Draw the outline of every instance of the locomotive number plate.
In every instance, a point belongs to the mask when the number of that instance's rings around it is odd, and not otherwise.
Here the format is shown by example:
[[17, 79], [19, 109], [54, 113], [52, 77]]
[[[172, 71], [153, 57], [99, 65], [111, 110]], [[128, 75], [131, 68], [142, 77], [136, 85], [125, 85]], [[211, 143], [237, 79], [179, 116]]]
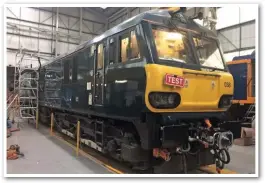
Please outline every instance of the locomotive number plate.
[[175, 86], [183, 88], [185, 83], [185, 81], [184, 77], [180, 76], [178, 76], [171, 74], [166, 74], [165, 76], [165, 80], [164, 82], [166, 85]]
[[229, 87], [231, 87], [231, 83], [229, 82], [224, 82], [224, 86], [227, 87], [231, 88]]

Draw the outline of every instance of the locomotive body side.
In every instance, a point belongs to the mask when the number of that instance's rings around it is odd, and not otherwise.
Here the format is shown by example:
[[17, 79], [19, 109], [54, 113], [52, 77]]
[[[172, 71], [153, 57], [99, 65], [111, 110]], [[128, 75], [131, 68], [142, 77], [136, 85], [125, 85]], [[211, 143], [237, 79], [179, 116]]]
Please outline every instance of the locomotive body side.
[[[201, 165], [211, 164], [215, 161], [208, 148], [201, 147], [202, 142], [215, 145], [225, 138], [231, 143], [232, 137], [217, 130], [225, 111], [229, 108], [231, 97], [233, 93], [233, 77], [228, 72], [224, 63], [217, 38], [211, 31], [205, 29], [190, 21], [183, 23], [181, 19], [172, 23], [168, 11], [158, 11], [139, 15], [110, 30], [66, 55], [61, 56], [42, 68], [43, 76], [43, 87], [40, 102], [42, 117], [47, 116], [52, 111], [55, 115], [59, 129], [68, 130], [75, 136], [75, 127], [77, 120], [81, 121], [81, 138], [83, 142], [100, 151], [120, 160], [132, 163], [135, 168], [146, 169], [160, 163], [156, 161], [160, 157], [158, 152], [165, 151], [169, 154], [176, 155], [195, 149], [198, 156], [203, 156]], [[202, 58], [197, 53], [202, 49], [206, 49], [206, 58]], [[216, 57], [218, 57], [216, 66], [210, 62]], [[225, 141], [225, 148], [231, 144]], [[164, 35], [170, 41], [164, 41]], [[58, 72], [51, 71], [58, 67]], [[197, 164], [192, 160], [192, 167]], [[168, 162], [168, 158], [161, 157]], [[185, 150], [186, 144], [189, 148]], [[214, 139], [217, 135], [219, 139]]]

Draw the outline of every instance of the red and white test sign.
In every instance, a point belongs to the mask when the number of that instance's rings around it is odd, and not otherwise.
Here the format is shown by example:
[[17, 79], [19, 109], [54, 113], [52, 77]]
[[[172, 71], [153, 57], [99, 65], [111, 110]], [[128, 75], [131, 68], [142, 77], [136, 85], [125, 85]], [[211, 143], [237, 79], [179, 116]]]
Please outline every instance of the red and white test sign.
[[168, 85], [180, 87], [182, 87], [180, 88], [184, 87], [185, 81], [184, 77], [180, 76], [178, 76], [171, 74], [166, 74], [165, 77], [165, 84]]

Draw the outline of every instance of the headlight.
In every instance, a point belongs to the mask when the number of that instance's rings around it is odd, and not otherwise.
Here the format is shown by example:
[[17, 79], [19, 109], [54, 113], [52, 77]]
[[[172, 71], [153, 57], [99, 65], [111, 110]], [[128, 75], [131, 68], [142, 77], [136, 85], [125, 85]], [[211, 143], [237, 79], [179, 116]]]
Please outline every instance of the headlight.
[[221, 108], [229, 108], [232, 102], [232, 96], [230, 95], [223, 95], [220, 99], [218, 107]]
[[161, 109], [170, 108], [176, 108], [180, 103], [181, 98], [179, 94], [177, 93], [171, 93], [157, 92], [153, 92], [149, 94], [149, 101], [152, 106], [152, 107]]

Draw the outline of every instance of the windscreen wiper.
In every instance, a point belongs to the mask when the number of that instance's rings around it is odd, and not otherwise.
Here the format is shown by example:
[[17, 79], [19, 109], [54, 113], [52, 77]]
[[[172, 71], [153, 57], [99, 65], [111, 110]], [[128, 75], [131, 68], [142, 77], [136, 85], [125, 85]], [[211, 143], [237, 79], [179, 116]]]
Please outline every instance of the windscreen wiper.
[[215, 68], [211, 68], [211, 69], [210, 73], [211, 72], [218, 70]]

